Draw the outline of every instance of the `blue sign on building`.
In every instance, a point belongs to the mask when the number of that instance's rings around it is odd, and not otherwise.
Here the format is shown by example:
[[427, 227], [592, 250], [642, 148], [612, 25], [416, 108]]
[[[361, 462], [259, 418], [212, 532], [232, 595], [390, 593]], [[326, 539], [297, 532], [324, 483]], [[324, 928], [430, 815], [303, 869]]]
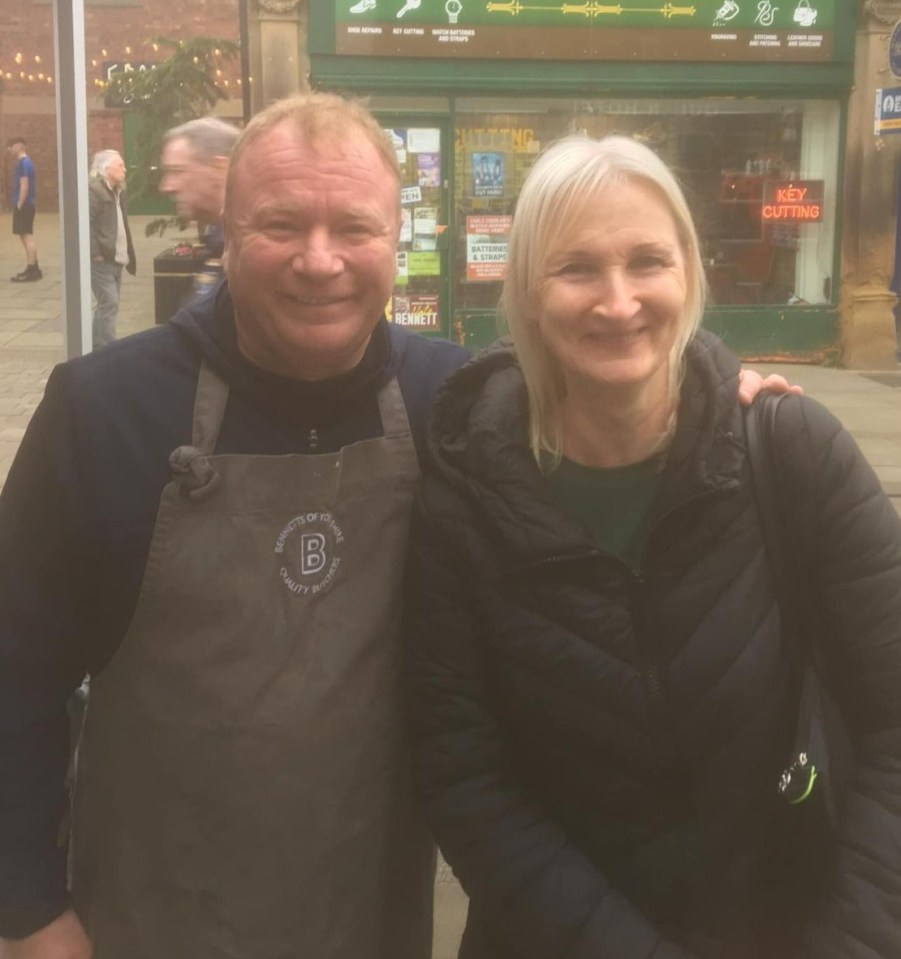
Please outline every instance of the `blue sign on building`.
[[901, 20], [894, 27], [889, 41], [888, 52], [889, 66], [892, 73], [896, 78], [901, 78]]
[[882, 88], [876, 90], [875, 117], [875, 135], [881, 135], [895, 133], [901, 133], [901, 87], [894, 88]]

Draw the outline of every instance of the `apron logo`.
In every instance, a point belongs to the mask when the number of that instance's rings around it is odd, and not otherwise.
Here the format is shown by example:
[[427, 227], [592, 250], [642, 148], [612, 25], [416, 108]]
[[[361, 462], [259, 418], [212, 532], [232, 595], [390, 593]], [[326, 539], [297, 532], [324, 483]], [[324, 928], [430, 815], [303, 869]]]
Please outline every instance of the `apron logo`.
[[341, 561], [337, 548], [344, 542], [343, 532], [329, 512], [316, 511], [295, 516], [283, 529], [276, 540], [275, 553], [284, 558], [279, 573], [281, 580], [290, 591], [301, 596], [311, 596], [326, 591], [334, 579]]

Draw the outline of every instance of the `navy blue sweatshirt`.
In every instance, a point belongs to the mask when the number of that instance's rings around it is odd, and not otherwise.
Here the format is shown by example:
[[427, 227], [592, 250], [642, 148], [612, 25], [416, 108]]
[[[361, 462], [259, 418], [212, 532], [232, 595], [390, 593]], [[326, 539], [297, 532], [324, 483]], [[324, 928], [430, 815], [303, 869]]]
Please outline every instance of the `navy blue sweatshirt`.
[[434, 396], [444, 379], [468, 357], [464, 349], [444, 341], [426, 340], [381, 320], [357, 369], [325, 382], [307, 383], [267, 373], [249, 363], [238, 351], [231, 303], [225, 283], [177, 314], [171, 323], [118, 342], [98, 352], [55, 367], [0, 497], [0, 937], [21, 938], [46, 925], [69, 905], [65, 887], [65, 849], [58, 836], [65, 809], [64, 782], [68, 758], [67, 701], [86, 673], [97, 675], [112, 658], [124, 636], [136, 604], [161, 493], [169, 478], [168, 456], [172, 450], [191, 441], [193, 403], [200, 362], [204, 358], [231, 388], [216, 452], [272, 455], [331, 451], [383, 433], [375, 394], [393, 376], [397, 375], [418, 447]]

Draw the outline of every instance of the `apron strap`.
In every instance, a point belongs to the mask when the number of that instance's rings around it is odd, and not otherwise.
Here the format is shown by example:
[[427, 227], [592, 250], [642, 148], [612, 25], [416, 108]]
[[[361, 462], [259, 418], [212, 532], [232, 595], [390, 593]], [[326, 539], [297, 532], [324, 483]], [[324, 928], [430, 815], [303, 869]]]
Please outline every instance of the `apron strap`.
[[192, 445], [202, 452], [210, 455], [214, 453], [229, 393], [228, 384], [217, 375], [204, 360], [200, 368], [193, 412]]
[[384, 435], [389, 436], [409, 435], [411, 431], [402, 393], [396, 375], [380, 390], [377, 397]]
[[207, 499], [218, 487], [221, 481], [219, 474], [214, 470], [209, 458], [214, 453], [230, 388], [203, 360], [199, 372], [193, 412], [192, 445], [179, 447], [170, 454], [169, 462], [174, 478], [183, 493], [193, 500], [200, 501]]

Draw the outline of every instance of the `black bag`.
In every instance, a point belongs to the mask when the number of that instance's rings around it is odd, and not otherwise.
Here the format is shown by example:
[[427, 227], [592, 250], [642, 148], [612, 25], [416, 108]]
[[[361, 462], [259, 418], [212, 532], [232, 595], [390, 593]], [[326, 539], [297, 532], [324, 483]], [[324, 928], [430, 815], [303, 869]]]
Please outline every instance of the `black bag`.
[[770, 872], [773, 895], [784, 912], [784, 920], [797, 927], [798, 913], [817, 900], [828, 877], [842, 815], [843, 800], [853, 768], [853, 754], [846, 724], [829, 688], [818, 641], [827, 628], [810, 586], [806, 562], [799, 549], [791, 512], [779, 498], [779, 468], [773, 448], [776, 413], [784, 396], [763, 393], [744, 413], [747, 450], [767, 559], [772, 573], [789, 658], [795, 675], [798, 707], [792, 742], [781, 777], [772, 785], [782, 800]]

